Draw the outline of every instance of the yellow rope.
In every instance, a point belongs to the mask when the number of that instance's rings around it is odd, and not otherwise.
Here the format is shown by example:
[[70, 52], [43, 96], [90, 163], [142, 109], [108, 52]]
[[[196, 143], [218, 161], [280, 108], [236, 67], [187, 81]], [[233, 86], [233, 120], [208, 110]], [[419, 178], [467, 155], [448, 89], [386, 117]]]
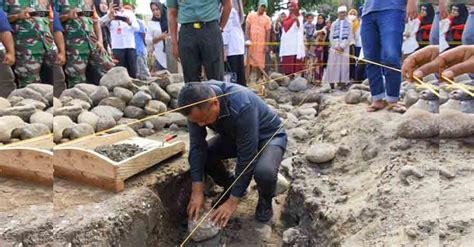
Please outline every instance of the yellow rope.
[[450, 79], [442, 75], [441, 74], [441, 78], [448, 82], [451, 85], [448, 87], [453, 88], [458, 88], [464, 91], [470, 95], [472, 97], [474, 97], [474, 94], [470, 91], [473, 91], [474, 90], [473, 87], [465, 84], [459, 83], [457, 83]]

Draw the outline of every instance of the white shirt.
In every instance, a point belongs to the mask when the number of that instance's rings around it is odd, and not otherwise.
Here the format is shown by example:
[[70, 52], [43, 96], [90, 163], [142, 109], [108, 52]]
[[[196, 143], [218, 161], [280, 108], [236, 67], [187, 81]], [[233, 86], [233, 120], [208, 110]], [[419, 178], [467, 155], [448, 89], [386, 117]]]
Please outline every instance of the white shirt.
[[109, 22], [108, 15], [104, 15], [101, 19], [101, 23], [108, 23], [110, 29], [111, 37], [111, 43], [112, 49], [124, 49], [131, 48], [135, 49], [136, 46], [134, 33], [140, 30], [140, 28], [135, 16], [132, 10], [122, 8], [121, 10], [116, 12], [115, 15], [118, 16], [128, 17], [131, 21], [131, 25], [129, 25], [125, 22], [117, 20], [113, 20]]
[[283, 27], [282, 31], [279, 56], [281, 57], [288, 56], [292, 56], [296, 55], [296, 59], [301, 59], [305, 57], [304, 33], [303, 17], [299, 15], [298, 19], [300, 24], [299, 28], [295, 22], [286, 33]]
[[160, 22], [154, 21], [150, 21], [148, 26], [148, 30], [145, 37], [145, 41], [148, 47], [153, 47], [153, 51], [155, 59], [165, 68], [167, 68], [167, 58], [166, 54], [164, 50], [164, 43], [165, 42], [161, 41], [155, 44], [153, 44], [153, 39], [161, 35], [162, 31]]
[[225, 27], [222, 35], [224, 44], [227, 48], [227, 56], [242, 55], [245, 53], [245, 44], [244, 33], [241, 26], [241, 22], [240, 17], [236, 9], [232, 8], [228, 21]]
[[447, 32], [449, 31], [450, 24], [450, 20], [447, 18], [443, 19], [439, 22], [439, 44], [440, 52], [441, 52], [449, 48], [449, 45], [446, 39]]
[[[417, 41], [416, 36], [420, 26], [420, 20], [417, 18], [414, 19], [409, 21], [405, 24], [404, 41], [402, 47], [403, 54], [410, 54], [414, 52], [419, 46], [418, 42]], [[405, 36], [405, 34], [409, 36], [407, 39]]]

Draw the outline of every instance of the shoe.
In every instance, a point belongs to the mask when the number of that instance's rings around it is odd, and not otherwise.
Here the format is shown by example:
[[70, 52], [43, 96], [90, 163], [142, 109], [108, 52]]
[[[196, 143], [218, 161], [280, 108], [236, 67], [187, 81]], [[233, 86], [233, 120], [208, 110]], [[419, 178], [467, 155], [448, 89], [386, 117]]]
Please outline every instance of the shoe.
[[256, 209], [255, 217], [258, 222], [264, 223], [268, 222], [272, 219], [273, 215], [272, 200], [272, 198], [268, 199], [266, 199], [259, 197]]
[[333, 83], [328, 83], [330, 84], [330, 88], [334, 90], [335, 88], [335, 84]]

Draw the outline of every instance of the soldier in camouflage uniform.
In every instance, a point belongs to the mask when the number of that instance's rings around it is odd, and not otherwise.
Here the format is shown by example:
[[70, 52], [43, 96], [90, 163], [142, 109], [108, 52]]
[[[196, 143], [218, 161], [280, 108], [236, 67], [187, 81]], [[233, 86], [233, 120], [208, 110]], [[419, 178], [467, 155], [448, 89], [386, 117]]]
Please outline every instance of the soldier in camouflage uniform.
[[30, 83], [41, 83], [40, 71], [43, 64], [52, 65], [56, 59], [57, 53], [57, 48], [53, 40], [53, 36], [49, 27], [50, 23], [49, 14], [49, 0], [5, 0], [3, 7], [8, 16], [9, 21], [12, 26], [16, 49], [16, 64], [14, 69], [20, 87], [24, 87]]
[[111, 69], [114, 65], [111, 58], [103, 46], [102, 37], [96, 11], [92, 1], [85, 0], [56, 0], [56, 9], [60, 14], [60, 18], [65, 30], [66, 50], [67, 61], [64, 69], [66, 74], [69, 88], [77, 84], [87, 82], [86, 74], [87, 66], [92, 66], [98, 69], [101, 76]]

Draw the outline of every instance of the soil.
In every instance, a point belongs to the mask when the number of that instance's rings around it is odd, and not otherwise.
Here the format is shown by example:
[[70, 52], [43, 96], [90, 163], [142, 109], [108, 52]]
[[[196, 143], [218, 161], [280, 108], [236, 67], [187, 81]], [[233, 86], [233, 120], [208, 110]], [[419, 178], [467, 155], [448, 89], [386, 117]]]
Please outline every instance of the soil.
[[134, 156], [144, 151], [144, 149], [140, 147], [140, 146], [136, 144], [131, 144], [125, 143], [123, 144], [116, 144], [101, 146], [95, 148], [94, 151], [107, 157], [116, 162], [119, 162]]

